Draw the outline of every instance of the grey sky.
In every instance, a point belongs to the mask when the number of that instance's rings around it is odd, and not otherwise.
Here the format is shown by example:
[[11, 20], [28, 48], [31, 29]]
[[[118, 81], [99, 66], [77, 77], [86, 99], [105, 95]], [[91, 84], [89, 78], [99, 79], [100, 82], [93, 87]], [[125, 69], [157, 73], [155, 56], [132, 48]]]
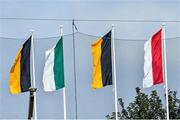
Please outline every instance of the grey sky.
[[[164, 20], [180, 20], [180, 0], [95, 0], [25, 0], [0, 0], [0, 17], [42, 18], [75, 19], [119, 19], [124, 20], [129, 19]], [[0, 104], [0, 119], [11, 118], [26, 118], [28, 107], [28, 100], [29, 94], [25, 93], [20, 95], [10, 95], [8, 80], [10, 68], [18, 50], [21, 45], [30, 34], [31, 29], [35, 29], [34, 37], [37, 38], [59, 36], [59, 29], [60, 25], [64, 25], [64, 34], [71, 34], [72, 30], [71, 21], [61, 22], [63, 21], [45, 21], [11, 20], [0, 20]], [[92, 76], [92, 68], [91, 43], [97, 38], [80, 34], [75, 34], [76, 46], [77, 89], [78, 101], [78, 118], [87, 119], [87, 118], [94, 119], [100, 118], [104, 119], [106, 115], [114, 111], [114, 96], [112, 91], [113, 85], [100, 90], [92, 90], [90, 87]], [[142, 89], [143, 67], [143, 47], [144, 41], [121, 41], [116, 39], [116, 58], [117, 70], [118, 92], [118, 97], [122, 97], [127, 105], [133, 98], [135, 94], [135, 87], [140, 86]], [[63, 118], [62, 90], [51, 93], [43, 93], [42, 78], [44, 63], [44, 51], [52, 47], [56, 43], [59, 38], [55, 38], [41, 39], [35, 39], [35, 54], [36, 76], [36, 81], [38, 89], [37, 96], [37, 102], [38, 118]], [[90, 22], [76, 21], [76, 24], [80, 32], [87, 33], [91, 35], [99, 36], [104, 34], [111, 28], [111, 24], [115, 24], [115, 38], [136, 39], [148, 39], [155, 32], [160, 29], [162, 23], [159, 22], [155, 23], [119, 22]], [[64, 36], [64, 48], [65, 70], [67, 97], [67, 108], [68, 118], [75, 118], [74, 88], [73, 61], [72, 36]], [[167, 41], [167, 56], [168, 80], [169, 88], [178, 91], [178, 97], [180, 97], [180, 82], [178, 82], [180, 79], [180, 38], [178, 39], [171, 39]], [[166, 23], [166, 37], [175, 37], [180, 36], [180, 23]], [[159, 85], [148, 89], [143, 89], [144, 92], [148, 93], [155, 88], [161, 96], [164, 92], [163, 85]], [[24, 39], [6, 39], [1, 37], [20, 38], [26, 38]]]

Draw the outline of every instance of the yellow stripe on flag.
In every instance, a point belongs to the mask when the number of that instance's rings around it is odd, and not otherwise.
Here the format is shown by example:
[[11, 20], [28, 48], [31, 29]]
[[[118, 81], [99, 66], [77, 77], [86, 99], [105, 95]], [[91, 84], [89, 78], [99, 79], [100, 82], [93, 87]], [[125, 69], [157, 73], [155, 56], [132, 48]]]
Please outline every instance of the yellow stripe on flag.
[[93, 78], [92, 82], [91, 87], [95, 89], [98, 88], [102, 88], [103, 86], [102, 78], [101, 63], [101, 45], [103, 40], [104, 39], [100, 38], [92, 44], [92, 48], [93, 62]]
[[10, 71], [10, 93], [13, 94], [17, 94], [21, 93], [20, 78], [20, 66], [21, 62], [20, 64], [21, 58], [21, 52], [22, 48], [21, 48], [18, 53], [16, 57], [13, 65]]

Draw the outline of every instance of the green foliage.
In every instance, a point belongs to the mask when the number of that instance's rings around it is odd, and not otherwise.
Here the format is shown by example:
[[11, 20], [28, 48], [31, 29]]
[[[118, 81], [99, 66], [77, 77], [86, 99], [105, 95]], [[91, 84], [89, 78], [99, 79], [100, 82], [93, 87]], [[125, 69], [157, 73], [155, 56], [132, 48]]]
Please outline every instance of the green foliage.
[[151, 92], [149, 100], [149, 112], [148, 110], [149, 114], [149, 117], [152, 119], [164, 119], [165, 118], [165, 114], [166, 112], [164, 108], [163, 109], [162, 101], [158, 95], [157, 94], [157, 90], [156, 92], [155, 90]]
[[[162, 101], [158, 95], [156, 90], [153, 90], [149, 96], [142, 92], [141, 92], [140, 88], [137, 87], [136, 90], [136, 95], [133, 102], [129, 103], [129, 104], [125, 109], [124, 103], [122, 98], [119, 98], [118, 100], [121, 110], [118, 114], [118, 118], [121, 119], [165, 119], [166, 117], [166, 108], [163, 106]], [[169, 96], [168, 94], [169, 102], [169, 114], [170, 119], [180, 119], [180, 101], [177, 97], [177, 92], [175, 91], [170, 91], [169, 89]], [[111, 115], [107, 115], [106, 118], [109, 120], [115, 119], [115, 112], [111, 112], [113, 113]]]
[[173, 91], [168, 90], [170, 91], [168, 92], [169, 106], [169, 113], [170, 119], [180, 119], [180, 100], [178, 99], [177, 98], [176, 94], [177, 96], [177, 92]]

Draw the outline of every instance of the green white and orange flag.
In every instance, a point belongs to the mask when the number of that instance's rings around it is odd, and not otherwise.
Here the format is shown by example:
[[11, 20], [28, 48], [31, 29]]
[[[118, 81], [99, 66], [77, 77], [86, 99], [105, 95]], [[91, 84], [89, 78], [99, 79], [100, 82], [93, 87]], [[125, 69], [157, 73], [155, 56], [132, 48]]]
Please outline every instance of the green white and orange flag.
[[46, 58], [44, 70], [43, 79], [44, 90], [47, 91], [54, 91], [60, 89], [64, 87], [64, 70], [63, 53], [63, 37], [61, 37], [57, 44], [52, 48], [50, 49], [45, 52], [45, 60]]

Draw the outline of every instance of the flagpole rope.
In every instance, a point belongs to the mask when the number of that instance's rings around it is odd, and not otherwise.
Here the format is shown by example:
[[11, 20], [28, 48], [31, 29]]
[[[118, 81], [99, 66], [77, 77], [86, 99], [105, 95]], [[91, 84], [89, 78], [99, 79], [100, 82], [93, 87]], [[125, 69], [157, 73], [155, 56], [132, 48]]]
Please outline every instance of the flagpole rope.
[[[54, 36], [50, 37], [45, 37], [37, 38], [33, 38], [36, 40], [47, 39], [60, 38], [62, 36]], [[27, 38], [18, 38], [4, 37], [0, 37], [0, 39], [8, 39], [19, 40], [23, 40]], [[70, 36], [74, 34], [71, 33], [69, 34], [62, 35], [65, 37], [66, 36]], [[75, 33], [76, 35], [76, 32]]]
[[[74, 21], [81, 22], [137, 22], [141, 23], [145, 22], [145, 23], [149, 22], [162, 23], [180, 23], [180, 20], [148, 20], [138, 19], [140, 20], [136, 19], [123, 19], [125, 20], [119, 19], [66, 19], [50, 18], [22, 18], [10, 17], [6, 17], [4, 18], [0, 18], [2, 20], [22, 20], [29, 21], [27, 20], [38, 21], [63, 21], [70, 22]], [[115, 38], [115, 40], [126, 41], [134, 41], [132, 42], [141, 41], [146, 41], [146, 39], [131, 39], [125, 38], [123, 39]], [[75, 24], [74, 26], [76, 30], [78, 31], [74, 33], [74, 34], [78, 33], [89, 36], [94, 37], [101, 37], [99, 36], [92, 35], [85, 33], [79, 32], [79, 31], [76, 26]], [[49, 37], [39, 38], [35, 38], [36, 40], [45, 39], [50, 39], [59, 37], [61, 36], [56, 36], [54, 37]], [[15, 39], [13, 40], [18, 39], [23, 39], [21, 38], [14, 38], [4, 37], [0, 37], [0, 39]], [[176, 39], [180, 38], [179, 35], [178, 37], [166, 38], [166, 40], [172, 39]], [[73, 33], [65, 35], [64, 36], [72, 35]]]
[[3, 20], [18, 20], [31, 21], [29, 20], [34, 21], [63, 21], [72, 22], [72, 20], [79, 22], [149, 22], [147, 23], [151, 22], [160, 23], [164, 22], [169, 23], [180, 23], [180, 20], [149, 20], [145, 19], [147, 20], [143, 19], [69, 19], [53, 18], [26, 18], [18, 17], [20, 18], [16, 17], [1, 17], [0, 19]]
[[[148, 40], [146, 39], [135, 39], [121, 38], [115, 38], [115, 41], [120, 41], [135, 42], [143, 42]], [[80, 32], [75, 32], [74, 34], [80, 34], [85, 35], [90, 37], [94, 37], [98, 38], [102, 36], [91, 35], [86, 33]], [[53, 37], [46, 37], [38, 38], [34, 38], [34, 40], [51, 39], [53, 39], [61, 37], [59, 36], [53, 36], [55, 37], [51, 36]], [[0, 40], [4, 39], [15, 40], [23, 40], [26, 38], [16, 38], [4, 37], [0, 37]], [[176, 37], [174, 37], [166, 38], [166, 41], [178, 39], [180, 39], [180, 37], [178, 36]], [[64, 36], [69, 36], [73, 35], [73, 33], [64, 35], [62, 36], [66, 37]]]
[[[130, 41], [134, 42], [139, 41], [147, 41], [147, 39], [135, 39], [121, 38], [115, 38], [115, 42], [116, 40], [123, 41]], [[102, 36], [91, 35], [86, 33], [78, 32], [77, 33], [88, 36], [93, 37], [97, 37], [97, 38]], [[179, 35], [178, 37], [174, 37], [166, 38], [166, 40], [176, 39], [180, 39]]]
[[62, 19], [48, 18], [18, 18], [14, 17], [10, 17], [8, 18], [0, 18], [2, 20], [18, 20], [31, 21], [65, 21], [70, 22], [73, 20], [71, 19]]

